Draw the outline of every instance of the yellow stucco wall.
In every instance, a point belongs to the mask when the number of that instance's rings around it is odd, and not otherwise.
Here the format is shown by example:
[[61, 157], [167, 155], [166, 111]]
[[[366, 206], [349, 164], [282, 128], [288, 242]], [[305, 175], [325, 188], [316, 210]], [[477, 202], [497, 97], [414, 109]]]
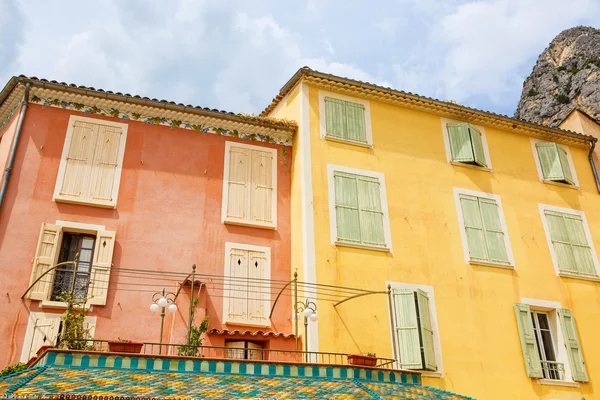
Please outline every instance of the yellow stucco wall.
[[[484, 399], [593, 399], [593, 384], [600, 380], [600, 343], [597, 339], [600, 326], [600, 283], [557, 277], [552, 262], [538, 206], [541, 203], [585, 211], [596, 248], [600, 248], [600, 196], [596, 190], [585, 148], [570, 147], [581, 190], [540, 183], [536, 168], [530, 137], [485, 126], [493, 173], [447, 163], [440, 116], [374, 101], [370, 101], [374, 148], [371, 149], [320, 139], [318, 89], [312, 86], [309, 92], [311, 156], [312, 167], [317, 281], [321, 283], [385, 291], [387, 281], [434, 286], [443, 361], [444, 378], [423, 378], [425, 384]], [[522, 297], [554, 301], [572, 310], [576, 321], [591, 382], [574, 388], [541, 385], [526, 376], [513, 305]], [[384, 173], [387, 187], [393, 253], [331, 246], [327, 178], [327, 163]], [[392, 357], [390, 326], [386, 295], [378, 295], [352, 300], [334, 310], [331, 303], [319, 301], [319, 351], [375, 353], [382, 357]], [[453, 187], [497, 194], [501, 197], [516, 265], [515, 270], [473, 265], [465, 263], [453, 191]], [[292, 205], [297, 194], [292, 187]], [[292, 221], [299, 217], [292, 211]]]

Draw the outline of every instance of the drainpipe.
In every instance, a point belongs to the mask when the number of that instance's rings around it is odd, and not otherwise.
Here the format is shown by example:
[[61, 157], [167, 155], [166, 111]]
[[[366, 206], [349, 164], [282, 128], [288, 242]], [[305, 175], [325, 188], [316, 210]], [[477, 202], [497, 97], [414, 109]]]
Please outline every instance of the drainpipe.
[[29, 100], [29, 96], [30, 84], [26, 83], [25, 87], [25, 91], [21, 111], [18, 122], [14, 139], [10, 150], [9, 157], [7, 165], [0, 190], [0, 209], [1, 211], [4, 200], [9, 180], [11, 174], [18, 145], [23, 124], [24, 119], [27, 109]]
[[593, 158], [593, 154], [595, 147], [597, 139], [592, 142], [588, 155], [588, 157], [592, 170], [593, 174], [596, 184], [598, 192], [600, 193], [600, 180], [599, 178], [597, 169]]

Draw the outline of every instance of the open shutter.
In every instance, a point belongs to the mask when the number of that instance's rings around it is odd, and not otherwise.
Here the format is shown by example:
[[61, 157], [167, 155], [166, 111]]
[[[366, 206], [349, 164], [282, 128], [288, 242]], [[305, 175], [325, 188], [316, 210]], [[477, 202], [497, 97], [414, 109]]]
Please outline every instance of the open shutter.
[[[43, 223], [38, 241], [30, 282], [30, 285], [37, 279], [45, 273], [56, 264], [58, 248], [62, 234], [61, 227], [53, 224]], [[35, 300], [48, 300], [53, 284], [54, 270], [43, 277], [39, 282], [34, 285], [27, 295], [28, 298]]]
[[247, 348], [247, 359], [252, 360], [262, 360], [264, 359], [263, 354], [263, 348], [261, 345], [254, 343], [250, 342], [246, 342]]
[[104, 125], [98, 125], [98, 130], [93, 161], [91, 171], [91, 177], [90, 194], [92, 199], [113, 204], [117, 196], [118, 187], [116, 182], [119, 178], [117, 174], [120, 150], [125, 144], [122, 139], [124, 130], [120, 127]]
[[248, 280], [248, 318], [249, 322], [261, 324], [265, 325], [269, 325], [269, 315], [270, 309], [268, 300], [269, 298], [270, 289], [268, 268], [270, 260], [268, 260], [266, 253], [257, 251], [249, 251]]
[[240, 359], [242, 360], [246, 358], [245, 354], [246, 352], [246, 341], [230, 341], [225, 343], [225, 357], [233, 359]]
[[75, 121], [73, 126], [71, 136], [66, 138], [69, 142], [67, 151], [63, 153], [64, 172], [58, 178], [57, 186], [60, 188], [57, 194], [61, 197], [66, 199], [81, 200], [88, 198], [90, 181], [91, 167], [94, 156], [98, 125], [79, 121]]
[[226, 285], [229, 289], [226, 294], [227, 298], [227, 320], [228, 322], [243, 321], [248, 321], [248, 261], [249, 255], [249, 251], [232, 248], [230, 252], [229, 279], [226, 280]]
[[522, 349], [528, 377], [543, 378], [542, 368], [538, 351], [532, 319], [529, 305], [518, 303], [514, 304]]
[[506, 247], [505, 236], [500, 219], [498, 207], [496, 200], [484, 198], [478, 198], [485, 232], [486, 243], [488, 251], [489, 261], [509, 264], [508, 255]]
[[570, 184], [575, 185], [568, 159], [568, 155], [565, 149], [557, 144], [556, 144], [558, 155], [562, 169], [563, 176], [565, 181]]
[[560, 181], [565, 179], [558, 152], [558, 145], [555, 143], [540, 142], [535, 144], [544, 180]]
[[481, 166], [485, 167], [487, 166], [482, 139], [482, 134], [478, 129], [471, 125], [469, 125], [469, 129], [474, 156], [475, 163]]
[[272, 152], [253, 150], [251, 153], [252, 160], [251, 171], [251, 188], [250, 192], [251, 206], [251, 220], [264, 223], [274, 223], [273, 208], [273, 203], [275, 200], [273, 194], [274, 189], [273, 174], [273, 170], [275, 167]]
[[98, 231], [94, 251], [93, 262], [90, 277], [90, 289], [88, 295], [88, 303], [95, 305], [106, 305], [108, 290], [115, 240], [115, 236], [116, 232], [112, 231]]
[[357, 181], [358, 203], [360, 212], [359, 217], [361, 241], [364, 244], [380, 246], [386, 246], [383, 223], [383, 215], [381, 203], [381, 196], [380, 183], [379, 179], [363, 176], [356, 176]]
[[225, 183], [227, 186], [227, 208], [226, 217], [233, 219], [243, 220], [247, 218], [249, 214], [250, 197], [251, 154], [251, 150], [233, 145], [229, 149], [229, 164], [227, 181]]
[[572, 313], [569, 309], [559, 309], [558, 312], [559, 317], [567, 351], [573, 380], [579, 382], [588, 382], [588, 376], [582, 354], [580, 342]]
[[[61, 320], [60, 315], [56, 315], [48, 318], [41, 317], [37, 317], [33, 323], [33, 331], [30, 343], [25, 343], [24, 346], [30, 345], [27, 360], [22, 362], [26, 362], [37, 354], [37, 352], [43, 345], [51, 345], [55, 346], [57, 343], [59, 329]], [[44, 315], [39, 313], [36, 315]]]
[[452, 161], [463, 162], [475, 162], [475, 159], [469, 131], [469, 125], [465, 123], [448, 123], [447, 127], [449, 138]]
[[395, 309], [395, 316], [396, 338], [398, 342], [400, 361], [400, 368], [405, 369], [423, 369], [419, 336], [419, 329], [416, 310], [414, 292], [407, 289], [394, 289], [393, 293]]
[[459, 197], [461, 204], [469, 251], [470, 257], [473, 260], [479, 260], [488, 261], [489, 259], [486, 244], [485, 234], [477, 197], [461, 194]]
[[345, 102], [341, 100], [328, 97], [325, 97], [326, 128], [326, 135], [331, 137], [340, 138], [346, 138], [345, 134], [346, 130], [345, 122]]
[[335, 201], [337, 232], [337, 240], [342, 242], [357, 243], [361, 243], [361, 233], [360, 218], [358, 206], [358, 202], [357, 183], [355, 175], [335, 171], [334, 175]]
[[422, 341], [423, 357], [425, 364], [424, 369], [433, 371], [437, 370], [437, 365], [435, 357], [433, 334], [433, 328], [432, 328], [430, 311], [429, 300], [427, 293], [417, 288], [417, 302], [420, 325], [420, 330]]
[[366, 138], [365, 121], [365, 109], [364, 105], [350, 102], [345, 102], [346, 128], [346, 138], [350, 140], [365, 143], [367, 142]]

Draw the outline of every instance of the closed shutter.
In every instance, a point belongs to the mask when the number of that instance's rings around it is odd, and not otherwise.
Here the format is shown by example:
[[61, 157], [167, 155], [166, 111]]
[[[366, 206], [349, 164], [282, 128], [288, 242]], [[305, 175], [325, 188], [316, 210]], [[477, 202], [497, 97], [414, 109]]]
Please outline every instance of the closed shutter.
[[227, 299], [228, 308], [227, 311], [227, 321], [244, 321], [248, 320], [248, 261], [249, 255], [247, 250], [243, 250], [232, 248], [229, 255], [230, 261], [229, 279], [226, 280], [226, 287], [229, 287]]
[[509, 262], [505, 239], [505, 235], [502, 226], [499, 214], [498, 206], [495, 200], [484, 198], [478, 198], [485, 232], [486, 243], [489, 257], [489, 261], [508, 264]]
[[345, 122], [345, 106], [343, 101], [333, 98], [325, 97], [326, 130], [326, 135], [335, 138], [345, 138], [345, 133], [346, 129]]
[[380, 246], [386, 246], [383, 223], [383, 214], [381, 204], [381, 196], [380, 183], [378, 179], [364, 176], [356, 176], [357, 182], [358, 202], [360, 213], [359, 224], [360, 228], [361, 242], [364, 244]]
[[251, 342], [246, 342], [247, 346], [247, 359], [252, 360], [263, 360], [264, 358], [263, 353], [263, 348], [261, 345]]
[[367, 142], [366, 138], [365, 121], [365, 107], [361, 104], [345, 102], [346, 124], [346, 138], [349, 140], [365, 143]]
[[24, 346], [29, 346], [29, 350], [27, 360], [25, 362], [35, 356], [40, 348], [45, 345], [50, 345], [55, 346], [57, 343], [58, 335], [61, 319], [60, 315], [51, 316], [47, 317], [37, 317], [33, 323], [33, 331], [30, 343], [25, 343]]
[[64, 198], [74, 200], [85, 200], [88, 196], [92, 165], [98, 131], [98, 125], [80, 121], [75, 121], [72, 130], [72, 134], [66, 140], [70, 140], [66, 154], [63, 154], [63, 161], [65, 166], [63, 175], [59, 177], [58, 185], [60, 189], [58, 194]]
[[566, 309], [559, 309], [558, 312], [559, 317], [567, 351], [573, 380], [580, 382], [588, 382], [588, 376], [582, 354], [581, 347], [574, 319], [570, 310]]
[[252, 158], [251, 173], [250, 205], [252, 212], [251, 218], [255, 221], [263, 223], [273, 223], [274, 221], [272, 213], [274, 197], [273, 194], [273, 174], [274, 162], [272, 153], [263, 151], [254, 150], [250, 153]]
[[229, 149], [229, 163], [227, 185], [227, 206], [226, 217], [235, 220], [244, 220], [248, 218], [250, 210], [250, 204], [251, 150], [245, 148], [232, 145]]
[[[61, 226], [51, 224], [43, 223], [37, 245], [30, 282], [30, 286], [34, 282], [56, 264], [58, 248], [62, 234]], [[35, 300], [48, 300], [51, 291], [54, 274], [54, 270], [41, 278], [39, 282], [34, 285], [27, 295], [28, 298]]]
[[471, 142], [471, 138], [469, 130], [469, 125], [465, 123], [448, 123], [447, 127], [450, 145], [452, 161], [461, 162], [475, 162], [475, 159]]
[[393, 292], [395, 311], [395, 326], [400, 358], [400, 368], [405, 369], [423, 369], [419, 336], [419, 329], [414, 294], [413, 290], [403, 289], [394, 289]]
[[525, 304], [515, 303], [514, 305], [522, 349], [528, 377], [543, 378], [542, 368], [538, 351], [532, 319], [529, 305]]
[[484, 226], [479, 209], [479, 203], [477, 197], [460, 194], [460, 199], [467, 239], [470, 257], [473, 260], [488, 261], [489, 259], [486, 243]]
[[365, 109], [364, 105], [328, 97], [325, 97], [325, 107], [326, 135], [330, 137], [354, 141], [363, 143], [367, 142], [366, 136]]
[[90, 275], [90, 290], [88, 294], [88, 303], [95, 305], [106, 305], [108, 290], [115, 240], [116, 231], [98, 231], [94, 251], [92, 267]]
[[249, 251], [248, 282], [248, 318], [250, 322], [257, 323], [263, 325], [268, 324], [268, 316], [270, 311], [268, 297], [270, 290], [268, 268], [269, 261], [265, 252]]
[[226, 358], [236, 359], [240, 359], [242, 360], [246, 358], [246, 341], [230, 341], [225, 343], [225, 348], [226, 346], [225, 355]]
[[119, 190], [116, 184], [119, 160], [120, 148], [124, 143], [121, 139], [124, 130], [120, 127], [105, 125], [98, 125], [97, 137], [95, 147], [94, 158], [92, 164], [91, 182], [90, 186], [91, 198], [94, 200], [112, 202], [116, 200], [117, 194], [114, 190]]
[[435, 357], [433, 334], [433, 330], [431, 322], [431, 318], [429, 300], [427, 293], [417, 288], [416, 295], [417, 293], [417, 302], [419, 318], [420, 331], [422, 340], [423, 357], [424, 363], [425, 361], [424, 369], [433, 371], [437, 370], [437, 365]]
[[469, 125], [469, 129], [471, 141], [473, 149], [474, 158], [474, 162], [479, 165], [485, 167], [487, 166], [485, 159], [484, 149], [482, 139], [482, 134], [478, 129], [471, 125]]
[[355, 175], [345, 173], [337, 171], [334, 174], [335, 201], [337, 232], [337, 240], [341, 242], [356, 243], [361, 243], [361, 238], [360, 217], [358, 199], [358, 189]]

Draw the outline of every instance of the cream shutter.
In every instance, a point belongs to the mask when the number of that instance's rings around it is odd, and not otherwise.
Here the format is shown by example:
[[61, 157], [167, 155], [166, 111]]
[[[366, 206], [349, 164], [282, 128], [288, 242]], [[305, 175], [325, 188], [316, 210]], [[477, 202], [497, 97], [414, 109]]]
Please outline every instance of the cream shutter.
[[529, 305], [519, 303], [515, 303], [514, 305], [524, 360], [526, 365], [526, 369], [528, 377], [543, 378], [542, 368], [538, 351], [532, 319]]
[[116, 183], [118, 177], [117, 173], [118, 165], [123, 160], [119, 160], [120, 147], [126, 144], [121, 140], [124, 130], [120, 127], [109, 125], [98, 125], [98, 131], [95, 145], [94, 158], [92, 162], [90, 190], [90, 195], [93, 200], [111, 202], [115, 202], [118, 189]]
[[252, 149], [251, 154], [252, 159], [251, 170], [251, 181], [250, 196], [251, 220], [262, 223], [273, 223], [273, 202], [276, 201], [274, 194], [273, 170], [275, 167], [272, 152], [261, 151]]
[[94, 251], [92, 268], [90, 274], [90, 289], [88, 294], [89, 304], [98, 305], [106, 305], [109, 282], [116, 232], [112, 231], [98, 231]]
[[226, 350], [225, 351], [225, 357], [233, 359], [245, 359], [245, 351], [246, 353], [245, 347], [246, 341], [231, 341], [225, 343]]
[[395, 311], [395, 321], [396, 337], [399, 346], [400, 368], [405, 369], [423, 369], [422, 365], [421, 348], [419, 336], [419, 328], [414, 293], [412, 290], [404, 289], [395, 289], [393, 292]]
[[227, 296], [228, 303], [226, 320], [231, 322], [240, 321], [246, 321], [248, 318], [248, 266], [249, 251], [232, 248], [229, 256], [230, 260], [229, 269], [229, 278], [225, 283], [229, 288]]
[[[43, 222], [39, 238], [30, 281], [30, 285], [38, 278], [56, 264], [58, 248], [62, 235], [61, 227], [57, 225], [44, 223]], [[54, 270], [46, 275], [28, 292], [27, 297], [34, 300], [47, 300], [51, 291], [53, 283]]]
[[573, 380], [580, 382], [588, 382], [589, 380], [582, 354], [581, 347], [574, 319], [570, 310], [566, 309], [559, 309], [558, 313], [565, 342]]
[[62, 176], [59, 176], [57, 184], [60, 189], [58, 194], [61, 198], [76, 200], [82, 200], [86, 198], [89, 190], [92, 163], [94, 156], [95, 147], [98, 130], [98, 125], [80, 121], [75, 121], [72, 130], [71, 135], [65, 140], [70, 140], [66, 154], [63, 153], [64, 172]]
[[265, 353], [261, 350], [264, 348], [260, 345], [255, 343], [250, 342], [246, 342], [248, 350], [247, 351], [247, 359], [252, 360], [264, 360], [263, 353]]
[[248, 301], [248, 318], [249, 322], [269, 325], [269, 320], [268, 316], [270, 311], [268, 299], [270, 292], [269, 274], [268, 267], [270, 260], [267, 259], [267, 254], [263, 252], [253, 251], [249, 251], [248, 280], [248, 289], [247, 293]]
[[49, 318], [39, 317], [34, 320], [33, 331], [30, 343], [24, 343], [24, 346], [29, 346], [29, 354], [26, 360], [28, 360], [35, 356], [40, 348], [45, 345], [56, 345], [57, 343], [59, 329], [61, 320], [60, 315], [55, 316], [57, 317], [52, 316]]
[[433, 371], [437, 370], [437, 366], [435, 357], [435, 353], [433, 335], [433, 330], [431, 322], [430, 306], [429, 302], [430, 300], [426, 292], [418, 288], [416, 292], [417, 296], [417, 302], [419, 318], [419, 323], [422, 342], [423, 356], [425, 363], [424, 369]]
[[251, 158], [251, 150], [233, 145], [229, 149], [229, 156], [228, 175], [225, 183], [227, 186], [227, 203], [226, 218], [234, 220], [244, 220], [248, 218], [250, 212], [249, 207], [250, 203], [249, 198], [250, 194]]

